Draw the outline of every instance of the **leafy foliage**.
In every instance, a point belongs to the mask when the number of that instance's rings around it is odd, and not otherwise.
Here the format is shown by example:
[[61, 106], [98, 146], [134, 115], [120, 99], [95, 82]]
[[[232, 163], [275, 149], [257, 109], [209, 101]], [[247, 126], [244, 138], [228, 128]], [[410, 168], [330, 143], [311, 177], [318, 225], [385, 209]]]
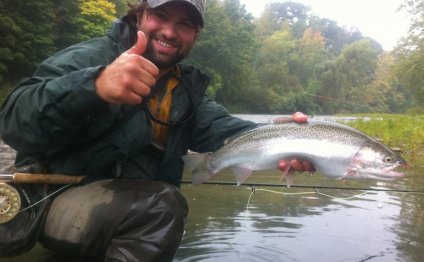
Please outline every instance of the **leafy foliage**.
[[116, 19], [115, 14], [116, 16], [115, 5], [107, 0], [79, 0], [80, 12], [80, 16], [75, 20], [80, 29], [78, 36], [81, 40], [86, 40], [103, 35], [106, 28], [111, 27], [112, 21]]
[[54, 39], [52, 35], [54, 15], [52, 2], [48, 0], [38, 1], [26, 1], [0, 0], [0, 85], [6, 81], [12, 81], [30, 73], [39, 62], [55, 50], [54, 43]]
[[80, 12], [79, 2], [74, 0], [54, 0], [56, 18], [55, 29], [55, 45], [59, 50], [71, 45], [79, 42], [81, 39], [78, 37], [80, 28], [77, 23], [77, 19]]
[[209, 0], [207, 3], [207, 12], [205, 28], [193, 51], [187, 62], [194, 64], [213, 77], [212, 85], [214, 86], [213, 92], [220, 101], [230, 108], [246, 101], [242, 94], [246, 91], [246, 87], [253, 82], [251, 65], [253, 61], [253, 54], [257, 44], [253, 34], [254, 28], [252, 21], [253, 17], [247, 14], [246, 10], [241, 6], [238, 0], [218, 1], [220, 0]]
[[114, 4], [115, 6], [116, 13], [116, 17], [121, 17], [125, 15], [127, 13], [128, 9], [128, 4], [133, 2], [135, 1], [127, 0], [111, 0], [110, 2]]
[[[310, 8], [294, 1], [270, 2], [260, 17], [256, 18], [249, 14], [239, 0], [207, 0], [205, 27], [199, 37], [193, 50], [185, 62], [194, 64], [211, 77], [209, 93], [233, 113], [271, 113], [280, 114], [301, 111], [310, 114], [356, 112], [403, 112], [414, 106], [417, 112], [424, 112], [424, 82], [423, 72], [424, 58], [424, 0], [405, 0], [404, 8], [410, 12], [412, 19], [410, 34], [394, 53], [383, 52], [381, 45], [374, 40], [363, 36], [357, 29], [348, 29], [341, 27], [334, 21], [312, 15]], [[137, 0], [37, 0], [0, 0], [0, 89], [1, 93], [23, 77], [29, 75], [41, 61], [56, 51], [83, 40], [103, 35], [114, 19], [126, 14], [128, 3]]]
[[412, 22], [409, 30], [409, 34], [398, 47], [395, 51], [395, 55], [398, 63], [395, 66], [395, 70], [401, 84], [414, 95], [414, 100], [417, 111], [424, 111], [424, 31], [424, 0], [414, 0], [416, 1], [406, 0], [404, 4], [401, 8], [407, 9], [411, 16]]

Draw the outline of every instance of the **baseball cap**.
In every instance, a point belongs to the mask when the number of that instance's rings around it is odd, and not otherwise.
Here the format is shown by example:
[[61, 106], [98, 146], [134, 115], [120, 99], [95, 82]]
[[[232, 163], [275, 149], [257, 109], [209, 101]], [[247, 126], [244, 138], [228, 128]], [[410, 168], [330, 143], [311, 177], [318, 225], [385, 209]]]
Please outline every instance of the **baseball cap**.
[[202, 28], [204, 27], [204, 22], [205, 4], [206, 0], [147, 0], [147, 3], [150, 8], [155, 8], [167, 3], [172, 2], [185, 2], [190, 4], [194, 7], [196, 18], [199, 21]]

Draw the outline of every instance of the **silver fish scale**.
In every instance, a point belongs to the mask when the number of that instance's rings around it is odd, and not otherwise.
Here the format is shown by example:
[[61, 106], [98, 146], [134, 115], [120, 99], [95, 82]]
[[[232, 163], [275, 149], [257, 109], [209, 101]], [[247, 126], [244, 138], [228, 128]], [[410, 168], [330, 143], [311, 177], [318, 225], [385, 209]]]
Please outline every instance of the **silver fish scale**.
[[311, 121], [306, 124], [301, 124], [291, 123], [268, 125], [256, 128], [230, 140], [224, 147], [230, 146], [234, 148], [241, 148], [250, 147], [258, 143], [264, 144], [263, 143], [268, 140], [274, 142], [281, 140], [293, 139], [297, 138], [323, 140], [328, 139], [346, 144], [362, 144], [369, 140], [370, 138], [354, 129], [333, 123]]
[[[331, 122], [309, 121], [308, 123], [302, 124], [292, 123], [274, 124], [262, 126], [246, 132], [238, 136], [229, 139], [225, 145], [209, 156], [208, 163], [209, 167], [213, 169], [218, 167], [218, 163], [225, 159], [231, 158], [236, 152], [251, 148], [259, 147], [280, 142], [286, 140], [303, 138], [301, 139], [325, 140], [358, 147], [367, 146], [373, 149], [382, 151], [391, 152], [391, 150], [368, 136], [350, 127]], [[393, 152], [395, 158], [396, 156]]]
[[313, 121], [304, 124], [288, 123], [261, 126], [231, 138], [219, 149], [214, 152], [191, 157], [183, 158], [191, 168], [195, 185], [206, 181], [227, 167], [232, 169], [238, 184], [242, 183], [250, 176], [253, 171], [277, 169], [281, 160], [300, 159], [308, 161], [312, 164], [318, 172], [333, 178], [354, 179], [390, 179], [402, 177], [404, 174], [393, 169], [407, 163], [404, 159], [384, 145], [357, 130], [347, 126], [331, 122]]

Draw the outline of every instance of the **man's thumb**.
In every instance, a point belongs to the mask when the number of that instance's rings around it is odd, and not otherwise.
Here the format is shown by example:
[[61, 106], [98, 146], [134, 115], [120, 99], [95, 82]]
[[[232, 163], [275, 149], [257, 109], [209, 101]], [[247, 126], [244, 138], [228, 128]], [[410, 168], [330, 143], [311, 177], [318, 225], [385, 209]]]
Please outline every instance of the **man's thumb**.
[[142, 55], [144, 52], [146, 48], [147, 44], [147, 39], [145, 35], [142, 31], [138, 31], [137, 34], [137, 39], [136, 44], [127, 51], [128, 54], [135, 54]]

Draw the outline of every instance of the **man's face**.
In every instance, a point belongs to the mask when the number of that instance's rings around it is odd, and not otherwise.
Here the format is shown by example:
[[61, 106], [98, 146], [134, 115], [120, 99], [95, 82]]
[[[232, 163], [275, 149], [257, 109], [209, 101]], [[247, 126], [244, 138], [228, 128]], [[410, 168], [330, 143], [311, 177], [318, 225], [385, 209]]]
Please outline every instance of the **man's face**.
[[192, 17], [190, 15], [189, 9], [186, 4], [171, 2], [154, 9], [149, 9], [144, 12], [138, 23], [138, 29], [144, 32], [147, 38], [147, 47], [143, 57], [150, 60], [152, 62], [160, 69], [170, 68], [187, 56], [193, 46], [197, 35], [200, 29], [198, 25], [194, 24]]

